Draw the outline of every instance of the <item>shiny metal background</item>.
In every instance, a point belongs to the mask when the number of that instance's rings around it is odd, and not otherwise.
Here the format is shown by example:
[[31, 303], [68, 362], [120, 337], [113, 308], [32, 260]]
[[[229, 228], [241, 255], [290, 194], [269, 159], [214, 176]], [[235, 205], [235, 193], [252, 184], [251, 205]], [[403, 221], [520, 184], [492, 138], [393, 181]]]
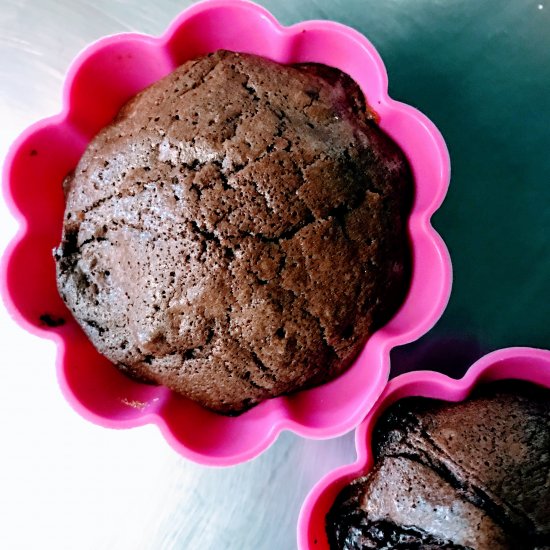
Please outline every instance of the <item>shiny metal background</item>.
[[[449, 145], [453, 164], [453, 181], [447, 201], [434, 220], [452, 251], [456, 282], [448, 310], [429, 336], [392, 354], [394, 373], [421, 366], [459, 372], [485, 351], [510, 344], [549, 347], [550, 245], [550, 4], [545, 0], [386, 0], [261, 0], [286, 25], [303, 19], [330, 18], [354, 26], [374, 42], [388, 66], [391, 95], [420, 108], [440, 127]], [[32, 337], [14, 324], [0, 305], [0, 548], [9, 550], [42, 548], [46, 550], [293, 549], [299, 506], [314, 483], [329, 470], [354, 459], [353, 434], [330, 441], [307, 441], [286, 433], [260, 458], [232, 469], [210, 469], [190, 463], [171, 450], [154, 427], [114, 432], [84, 422], [63, 400], [54, 377], [54, 344]], [[30, 123], [59, 110], [62, 79], [69, 64], [79, 50], [100, 36], [128, 30], [157, 34], [190, 2], [182, 0], [0, 0], [0, 158], [4, 156], [11, 141]], [[0, 202], [0, 250], [4, 248], [17, 228], [5, 205]]]

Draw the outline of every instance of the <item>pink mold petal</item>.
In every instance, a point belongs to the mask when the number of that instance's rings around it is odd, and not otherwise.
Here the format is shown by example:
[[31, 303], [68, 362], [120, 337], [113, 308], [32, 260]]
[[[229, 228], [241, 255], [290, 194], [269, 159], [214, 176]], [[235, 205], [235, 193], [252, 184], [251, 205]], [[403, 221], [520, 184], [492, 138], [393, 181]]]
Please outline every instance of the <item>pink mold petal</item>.
[[[450, 163], [444, 140], [433, 124], [414, 108], [392, 100], [387, 95], [387, 74], [379, 55], [367, 39], [355, 30], [333, 22], [309, 21], [283, 28], [266, 9], [243, 0], [211, 0], [194, 5], [180, 14], [161, 37], [125, 33], [100, 40], [80, 53], [70, 68], [65, 82], [62, 113], [32, 125], [14, 143], [5, 162], [3, 181], [6, 200], [21, 228], [2, 258], [0, 286], [7, 307], [14, 319], [33, 334], [54, 339], [58, 346], [58, 378], [64, 394], [81, 416], [107, 427], [124, 428], [155, 422], [169, 443], [181, 454], [202, 464], [231, 465], [253, 458], [266, 449], [285, 428], [305, 437], [330, 438], [356, 428], [383, 391], [389, 376], [389, 354], [392, 347], [413, 341], [427, 332], [441, 315], [447, 303], [451, 285], [451, 264], [445, 245], [430, 224], [430, 218], [444, 198], [449, 183]], [[390, 322], [371, 337], [354, 365], [339, 378], [323, 386], [265, 402], [238, 417], [222, 417], [160, 387], [149, 386], [127, 379], [93, 349], [57, 295], [52, 250], [60, 238], [64, 205], [61, 181], [75, 167], [89, 140], [107, 124], [128, 99], [188, 59], [221, 48], [252, 53], [286, 63], [319, 62], [342, 69], [357, 81], [380, 118], [380, 126], [402, 147], [409, 159], [415, 178], [415, 200], [408, 227], [413, 257], [412, 283], [404, 304]], [[66, 321], [63, 325], [52, 327], [44, 323], [44, 315], [49, 319]]]
[[331, 472], [318, 482], [308, 495], [302, 507], [298, 523], [298, 546], [300, 550], [329, 550], [325, 531], [325, 517], [338, 494], [349, 482], [367, 473], [373, 466], [371, 447], [372, 434], [377, 420], [385, 409], [398, 400], [406, 397], [419, 396], [457, 402], [465, 400], [477, 385], [498, 380], [513, 379], [527, 381], [550, 389], [550, 351], [530, 348], [521, 348], [517, 347], [499, 350], [486, 355], [471, 366], [462, 379], [452, 379], [440, 373], [431, 371], [418, 371], [406, 373], [391, 380], [377, 402], [357, 429], [355, 439], [357, 458], [354, 463], [341, 467]]

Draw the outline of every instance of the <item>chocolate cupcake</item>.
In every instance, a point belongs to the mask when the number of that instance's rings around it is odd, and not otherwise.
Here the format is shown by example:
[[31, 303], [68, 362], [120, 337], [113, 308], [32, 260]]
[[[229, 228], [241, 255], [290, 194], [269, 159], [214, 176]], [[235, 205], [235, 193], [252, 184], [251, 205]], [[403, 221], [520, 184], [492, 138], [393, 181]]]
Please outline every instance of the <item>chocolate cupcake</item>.
[[163, 384], [213, 410], [225, 413], [241, 412], [259, 401], [331, 380], [349, 366], [370, 335], [396, 312], [408, 285], [406, 220], [412, 193], [412, 177], [403, 153], [378, 127], [358, 86], [341, 71], [318, 65], [283, 66], [256, 56], [221, 51], [190, 61], [134, 98], [122, 109], [114, 122], [94, 137], [73, 174], [65, 180], [66, 206], [62, 240], [55, 252], [58, 286], [62, 297], [96, 348], [123, 371], [142, 380]]
[[332, 549], [442, 548], [463, 549], [546, 548], [550, 543], [550, 404], [547, 390], [521, 382], [501, 382], [489, 385], [463, 403], [452, 404], [421, 398], [408, 398], [399, 401], [385, 412], [377, 424], [373, 436], [374, 468], [368, 475], [353, 482], [340, 493], [327, 516], [327, 533]]

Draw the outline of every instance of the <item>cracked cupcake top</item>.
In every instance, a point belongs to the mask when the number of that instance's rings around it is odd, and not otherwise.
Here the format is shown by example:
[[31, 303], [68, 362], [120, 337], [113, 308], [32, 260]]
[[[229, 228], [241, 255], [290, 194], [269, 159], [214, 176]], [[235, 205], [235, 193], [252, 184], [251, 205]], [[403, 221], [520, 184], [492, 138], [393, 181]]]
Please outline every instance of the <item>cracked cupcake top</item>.
[[547, 504], [550, 498], [550, 455], [550, 409], [548, 389], [517, 380], [505, 380], [482, 386], [464, 402], [452, 403], [417, 397], [402, 399], [388, 408], [380, 417], [373, 432], [372, 443], [374, 466], [366, 476], [356, 479], [340, 492], [325, 520], [331, 549], [370, 549], [407, 548], [476, 550], [532, 549], [547, 548], [550, 541], [550, 518]]
[[407, 284], [406, 218], [412, 192], [412, 178], [402, 151], [376, 126], [358, 86], [342, 72], [319, 65], [283, 66], [255, 56], [221, 51], [188, 62], [135, 97], [121, 110], [115, 121], [96, 136], [65, 185], [67, 200], [62, 241], [55, 253], [60, 294], [98, 350], [131, 375], [170, 387], [214, 410], [237, 413], [264, 399], [330, 380], [348, 366], [369, 335], [392, 315], [404, 297]]

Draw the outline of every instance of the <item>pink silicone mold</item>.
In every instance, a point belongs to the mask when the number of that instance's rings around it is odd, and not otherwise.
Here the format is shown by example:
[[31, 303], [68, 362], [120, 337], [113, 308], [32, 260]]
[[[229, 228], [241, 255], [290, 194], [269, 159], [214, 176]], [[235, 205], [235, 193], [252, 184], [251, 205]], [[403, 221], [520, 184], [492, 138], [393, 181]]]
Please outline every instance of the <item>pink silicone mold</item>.
[[521, 348], [517, 347], [499, 350], [486, 355], [471, 366], [462, 379], [452, 379], [440, 373], [431, 371], [419, 371], [406, 373], [391, 380], [376, 404], [356, 431], [356, 446], [357, 458], [355, 462], [332, 471], [316, 484], [306, 499], [301, 510], [298, 525], [298, 545], [300, 550], [329, 550], [325, 530], [325, 517], [339, 492], [354, 479], [366, 474], [373, 467], [373, 459], [370, 446], [373, 430], [378, 419], [383, 411], [394, 402], [405, 397], [418, 396], [457, 402], [465, 400], [476, 385], [504, 379], [513, 379], [522, 380], [550, 388], [550, 351], [530, 348]]
[[[32, 125], [14, 142], [4, 166], [4, 195], [21, 228], [3, 257], [1, 273], [2, 292], [8, 308], [16, 321], [35, 335], [53, 339], [58, 347], [57, 373], [63, 393], [74, 408], [87, 419], [102, 425], [120, 429], [155, 422], [176, 451], [198, 462], [214, 465], [231, 465], [250, 459], [266, 449], [285, 428], [305, 437], [328, 438], [350, 431], [361, 421], [384, 388], [389, 376], [389, 349], [417, 339], [431, 328], [446, 307], [451, 285], [451, 266], [446, 248], [429, 220], [442, 201], [448, 187], [450, 167], [446, 145], [434, 125], [416, 109], [388, 98], [386, 72], [378, 53], [366, 38], [352, 29], [333, 22], [309, 21], [283, 28], [268, 11], [254, 4], [238, 0], [212, 0], [194, 5], [179, 15], [160, 38], [132, 33], [104, 38], [83, 51], [72, 64], [64, 84], [62, 113]], [[360, 85], [380, 118], [380, 126], [401, 146], [410, 160], [416, 185], [414, 206], [408, 223], [413, 259], [412, 281], [406, 301], [392, 320], [370, 338], [359, 358], [346, 373], [334, 381], [317, 388], [264, 402], [241, 416], [233, 418], [217, 415], [162, 388], [131, 382], [95, 351], [62, 303], [56, 289], [52, 249], [60, 239], [64, 205], [61, 183], [65, 175], [74, 168], [90, 139], [111, 120], [126, 100], [188, 59], [221, 48], [257, 54], [282, 62], [318, 62], [337, 67], [351, 75]]]

